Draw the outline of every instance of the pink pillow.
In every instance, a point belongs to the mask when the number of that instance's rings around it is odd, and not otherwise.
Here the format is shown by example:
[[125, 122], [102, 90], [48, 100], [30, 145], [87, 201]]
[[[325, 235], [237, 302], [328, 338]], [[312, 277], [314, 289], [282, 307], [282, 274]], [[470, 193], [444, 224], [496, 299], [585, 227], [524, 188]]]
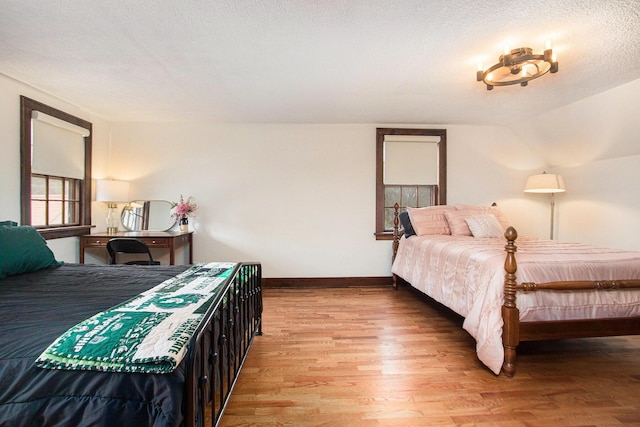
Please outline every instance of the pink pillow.
[[[464, 212], [456, 210], [445, 212], [445, 216], [448, 223], [451, 231], [451, 235], [456, 236], [471, 236], [472, 234], [465, 220], [465, 214]], [[466, 215], [466, 216], [471, 217], [476, 214], [470, 213]]]
[[479, 215], [485, 215], [490, 214], [494, 215], [500, 224], [504, 231], [509, 226], [507, 219], [497, 206], [481, 206], [459, 205], [455, 205], [455, 211], [449, 211], [445, 212], [445, 215], [450, 227], [452, 235], [473, 236], [466, 221], [466, 219]]
[[426, 235], [447, 235], [451, 234], [448, 221], [445, 217], [445, 213], [449, 211], [455, 211], [454, 206], [441, 205], [443, 206], [434, 206], [419, 208], [408, 207], [407, 209], [411, 223], [415, 231], [417, 236]]

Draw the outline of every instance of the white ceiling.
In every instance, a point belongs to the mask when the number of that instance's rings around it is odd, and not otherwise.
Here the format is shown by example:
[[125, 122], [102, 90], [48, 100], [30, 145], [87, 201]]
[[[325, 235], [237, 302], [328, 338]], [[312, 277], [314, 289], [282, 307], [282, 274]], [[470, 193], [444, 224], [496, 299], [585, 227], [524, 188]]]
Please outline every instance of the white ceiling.
[[[0, 0], [0, 72], [65, 100], [111, 121], [170, 121], [201, 120], [223, 122], [477, 124], [505, 124], [582, 99], [640, 77], [640, 0], [529, 0], [523, 1], [433, 0], [89, 0]], [[540, 53], [549, 37], [558, 56], [560, 71], [530, 82], [528, 87], [508, 86], [488, 91], [474, 78], [479, 60], [487, 67], [495, 63], [506, 45], [511, 48], [527, 46]]]

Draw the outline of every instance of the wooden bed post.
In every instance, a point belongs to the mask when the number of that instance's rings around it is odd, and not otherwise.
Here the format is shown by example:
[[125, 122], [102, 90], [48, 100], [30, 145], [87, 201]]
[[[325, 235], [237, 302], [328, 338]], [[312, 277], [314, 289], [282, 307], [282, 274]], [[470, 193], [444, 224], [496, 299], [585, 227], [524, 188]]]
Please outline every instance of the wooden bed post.
[[[392, 265], [395, 260], [397, 253], [399, 245], [400, 236], [399, 229], [399, 204], [395, 202], [394, 207], [393, 233], [392, 256]], [[392, 273], [393, 288], [397, 290], [398, 288], [397, 276]]]
[[517, 231], [512, 227], [508, 227], [504, 235], [507, 241], [505, 248], [507, 255], [505, 261], [504, 302], [502, 309], [503, 325], [502, 337], [504, 350], [504, 361], [502, 369], [506, 376], [511, 377], [515, 374], [516, 367], [515, 363], [516, 355], [516, 348], [519, 343], [519, 311], [516, 305], [516, 277], [517, 265], [515, 255], [517, 248], [515, 241], [517, 238]]

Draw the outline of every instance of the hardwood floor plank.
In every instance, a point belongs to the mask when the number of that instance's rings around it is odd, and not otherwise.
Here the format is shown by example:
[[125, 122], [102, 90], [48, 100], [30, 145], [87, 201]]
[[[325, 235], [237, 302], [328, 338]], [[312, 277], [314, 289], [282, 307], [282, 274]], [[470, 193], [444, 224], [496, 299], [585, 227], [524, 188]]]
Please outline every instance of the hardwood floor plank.
[[422, 298], [405, 288], [396, 291], [386, 287], [280, 289], [264, 289], [263, 335], [255, 339], [221, 422], [222, 426], [423, 426], [640, 426], [640, 337], [615, 337], [524, 343], [519, 347], [518, 371], [515, 377], [495, 376], [476, 359], [474, 340], [462, 329], [460, 318], [438, 305]]

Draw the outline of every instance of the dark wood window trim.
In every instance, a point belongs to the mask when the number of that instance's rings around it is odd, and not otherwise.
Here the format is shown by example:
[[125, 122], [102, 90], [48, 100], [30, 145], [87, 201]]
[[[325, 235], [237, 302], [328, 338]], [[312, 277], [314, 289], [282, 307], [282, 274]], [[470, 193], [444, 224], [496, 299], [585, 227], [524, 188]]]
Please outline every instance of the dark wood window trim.
[[438, 184], [437, 189], [436, 204], [441, 205], [446, 204], [446, 178], [447, 174], [446, 169], [446, 129], [416, 129], [394, 128], [376, 128], [376, 228], [375, 235], [377, 240], [390, 240], [393, 238], [392, 231], [385, 230], [384, 223], [384, 165], [383, 160], [385, 135], [437, 136], [441, 137], [438, 145]]
[[50, 239], [83, 235], [89, 233], [91, 228], [91, 167], [92, 145], [92, 123], [21, 95], [21, 136], [21, 146], [20, 150], [21, 156], [21, 225], [31, 225], [31, 150], [32, 128], [31, 124], [32, 112], [36, 110], [51, 116], [89, 130], [91, 135], [84, 137], [84, 178], [80, 185], [80, 191], [79, 224], [39, 228], [40, 234], [46, 239]]

